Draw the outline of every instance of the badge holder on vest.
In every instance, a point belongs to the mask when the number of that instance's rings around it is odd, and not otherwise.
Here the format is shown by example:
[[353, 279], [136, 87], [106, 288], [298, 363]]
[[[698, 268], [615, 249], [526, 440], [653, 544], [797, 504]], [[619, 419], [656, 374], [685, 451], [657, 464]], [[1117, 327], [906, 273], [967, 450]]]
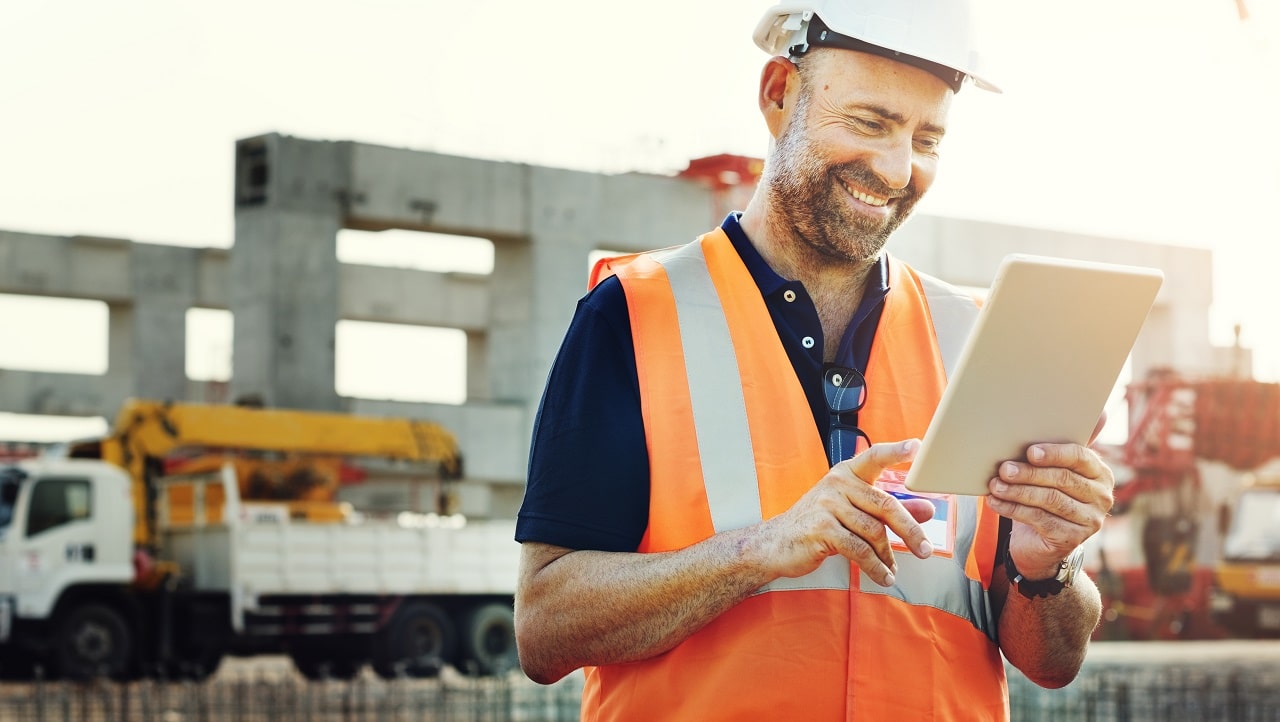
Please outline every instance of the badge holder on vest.
[[[856, 368], [832, 366], [823, 371], [824, 394], [831, 417], [828, 438], [828, 458], [833, 465], [864, 451], [870, 446], [870, 439], [857, 425], [857, 414], [866, 402], [866, 379]], [[949, 558], [954, 555], [958, 509], [955, 495], [908, 491], [905, 485], [905, 473], [886, 469], [874, 485], [900, 499], [926, 499], [934, 505], [934, 516], [921, 525], [936, 555]], [[886, 528], [893, 550], [904, 552], [910, 552], [904, 541], [891, 529]]]

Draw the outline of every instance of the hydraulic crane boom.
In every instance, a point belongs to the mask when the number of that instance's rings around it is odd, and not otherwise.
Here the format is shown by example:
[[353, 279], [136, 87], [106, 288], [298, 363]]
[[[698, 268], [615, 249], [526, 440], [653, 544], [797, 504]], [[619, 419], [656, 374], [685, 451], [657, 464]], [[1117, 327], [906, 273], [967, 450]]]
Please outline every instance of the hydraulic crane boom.
[[309, 455], [328, 457], [364, 457], [412, 462], [440, 478], [455, 479], [461, 477], [461, 455], [454, 434], [436, 423], [411, 419], [374, 417], [324, 412], [191, 403], [175, 403], [130, 399], [122, 405], [110, 434], [102, 439], [78, 443], [71, 448], [70, 457], [98, 458], [126, 469], [134, 483], [135, 543], [146, 546], [153, 540], [154, 520], [151, 508], [150, 478], [166, 455], [185, 449], [194, 449], [205, 455], [227, 455], [260, 452], [283, 455]]

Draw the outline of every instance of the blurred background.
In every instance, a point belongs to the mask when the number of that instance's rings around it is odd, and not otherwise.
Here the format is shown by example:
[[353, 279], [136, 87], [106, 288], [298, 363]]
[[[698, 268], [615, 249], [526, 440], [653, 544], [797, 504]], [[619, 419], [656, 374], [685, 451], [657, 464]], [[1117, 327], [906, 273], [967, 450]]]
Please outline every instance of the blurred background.
[[[422, 481], [378, 467], [337, 475], [330, 498], [370, 517], [404, 511], [506, 521], [518, 505], [536, 396], [594, 253], [668, 245], [700, 233], [748, 196], [768, 142], [754, 99], [764, 56], [749, 39], [769, 0], [641, 3], [385, 0], [350, 3], [53, 0], [0, 6], [0, 449], [15, 460], [72, 439], [110, 437], [126, 396], [221, 404], [247, 400], [281, 408], [426, 420], [455, 435], [464, 466], [458, 479]], [[1121, 501], [1090, 562], [1110, 605], [1098, 638], [1160, 640], [1255, 638], [1280, 629], [1280, 513], [1267, 464], [1280, 446], [1280, 330], [1271, 275], [1280, 260], [1280, 148], [1273, 129], [1280, 55], [1280, 6], [1273, 0], [1080, 0], [1071, 4], [978, 0], [983, 48], [1000, 96], [968, 88], [955, 99], [938, 182], [890, 248], [925, 269], [980, 289], [1003, 251], [1028, 251], [1158, 265], [1167, 272], [1160, 311], [1112, 397], [1102, 449], [1120, 473]], [[175, 446], [219, 446], [203, 438], [174, 440]]]

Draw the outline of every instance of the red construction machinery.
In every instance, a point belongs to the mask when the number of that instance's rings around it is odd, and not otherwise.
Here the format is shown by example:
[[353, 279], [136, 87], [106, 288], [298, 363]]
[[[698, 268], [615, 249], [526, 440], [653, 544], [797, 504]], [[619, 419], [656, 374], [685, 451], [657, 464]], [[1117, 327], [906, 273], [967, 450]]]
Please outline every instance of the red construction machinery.
[[1280, 385], [1244, 379], [1193, 379], [1162, 371], [1128, 386], [1130, 431], [1124, 446], [1100, 448], [1117, 473], [1116, 500], [1112, 516], [1091, 545], [1090, 569], [1103, 594], [1104, 618], [1094, 637], [1105, 639], [1209, 639], [1230, 636], [1280, 636], [1280, 478], [1267, 473], [1267, 462], [1280, 456]]

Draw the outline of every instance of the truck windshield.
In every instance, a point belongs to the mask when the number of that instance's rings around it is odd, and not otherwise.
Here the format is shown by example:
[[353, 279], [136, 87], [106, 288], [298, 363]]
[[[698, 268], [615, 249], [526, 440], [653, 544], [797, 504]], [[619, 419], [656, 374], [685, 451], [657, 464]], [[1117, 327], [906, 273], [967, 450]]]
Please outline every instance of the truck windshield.
[[1244, 493], [1237, 504], [1224, 545], [1224, 556], [1229, 560], [1280, 560], [1280, 490], [1250, 490]]

